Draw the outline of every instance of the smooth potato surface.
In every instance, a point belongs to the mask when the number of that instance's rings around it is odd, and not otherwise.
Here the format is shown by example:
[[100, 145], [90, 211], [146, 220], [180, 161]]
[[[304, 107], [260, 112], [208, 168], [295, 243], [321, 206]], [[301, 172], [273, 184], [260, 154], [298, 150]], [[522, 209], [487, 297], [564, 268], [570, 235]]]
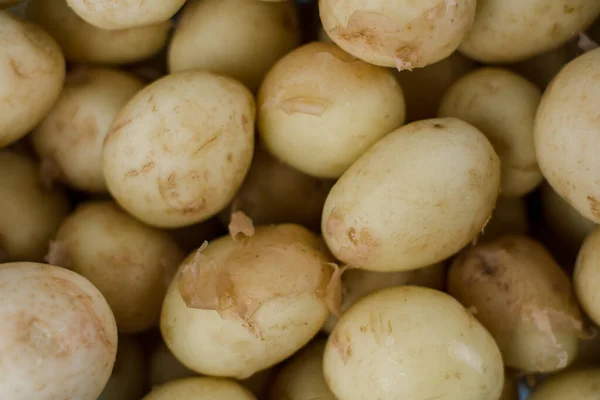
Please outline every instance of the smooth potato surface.
[[141, 400], [257, 400], [246, 388], [231, 380], [208, 377], [198, 377], [173, 381], [155, 388]]
[[539, 385], [530, 397], [530, 400], [560, 400], [564, 399], [591, 400], [597, 400], [600, 396], [600, 369], [595, 368], [590, 369], [576, 370], [564, 372], [553, 376]]
[[591, 232], [586, 238], [581, 247], [577, 259], [573, 279], [575, 289], [579, 302], [586, 313], [597, 325], [600, 324], [600, 294], [597, 289], [600, 282], [600, 228], [596, 227]]

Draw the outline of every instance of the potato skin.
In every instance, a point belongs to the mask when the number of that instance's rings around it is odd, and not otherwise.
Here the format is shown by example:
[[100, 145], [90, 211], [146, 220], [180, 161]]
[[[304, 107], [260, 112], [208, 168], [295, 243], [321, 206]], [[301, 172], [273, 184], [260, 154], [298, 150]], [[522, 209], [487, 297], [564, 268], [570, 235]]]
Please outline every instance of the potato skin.
[[193, 224], [207, 219], [221, 211], [234, 197], [250, 167], [254, 145], [255, 104], [251, 93], [240, 83], [232, 79], [201, 70], [193, 70], [169, 75], [154, 82], [135, 95], [120, 112], [115, 119], [105, 141], [103, 156], [103, 171], [109, 191], [123, 208], [140, 220], [153, 226], [174, 228]]
[[581, 317], [569, 279], [543, 247], [535, 241], [524, 236], [506, 236], [496, 240], [480, 244], [465, 251], [455, 259], [448, 273], [448, 292], [466, 307], [472, 307], [478, 320], [490, 331], [501, 349], [505, 365], [528, 372], [553, 372], [564, 368], [571, 364], [577, 355], [578, 336], [581, 330]]
[[145, 396], [142, 400], [257, 400], [246, 388], [231, 380], [209, 377], [195, 377], [176, 380], [154, 388], [149, 394]]
[[0, 365], [2, 380], [0, 384], [0, 398], [15, 400], [45, 399], [50, 400], [74, 399], [96, 400], [109, 378], [115, 359], [118, 339], [116, 325], [110, 308], [100, 293], [89, 281], [72, 271], [49, 265], [23, 262], [0, 264], [0, 286], [2, 290], [0, 317], [3, 322], [0, 326], [2, 361]]
[[598, 286], [600, 282], [600, 228], [596, 226], [586, 238], [578, 254], [573, 278], [575, 291], [580, 304], [586, 313], [597, 325], [600, 324], [600, 296], [598, 292]]
[[416, 269], [439, 262], [455, 253], [475, 238], [490, 217], [498, 194], [500, 179], [500, 162], [490, 143], [480, 131], [465, 122], [451, 118], [418, 121], [404, 126], [384, 137], [359, 158], [334, 185], [326, 200], [322, 217], [322, 232], [327, 245], [335, 257], [345, 263], [365, 269], [381, 271], [396, 271]]
[[598, 383], [600, 380], [600, 368], [589, 368], [591, 369], [573, 370], [564, 372], [550, 377], [539, 385], [530, 397], [530, 400], [561, 400], [566, 399], [589, 400], [595, 400], [599, 398], [600, 394], [600, 386]]
[[597, 183], [600, 179], [600, 159], [596, 156], [600, 151], [600, 125], [598, 121], [597, 105], [600, 101], [600, 76], [597, 72], [597, 66], [600, 62], [600, 48], [583, 55], [568, 63], [555, 78], [543, 95], [535, 120], [534, 136], [537, 159], [543, 175], [555, 191], [581, 214], [596, 223], [600, 223], [600, 187]]

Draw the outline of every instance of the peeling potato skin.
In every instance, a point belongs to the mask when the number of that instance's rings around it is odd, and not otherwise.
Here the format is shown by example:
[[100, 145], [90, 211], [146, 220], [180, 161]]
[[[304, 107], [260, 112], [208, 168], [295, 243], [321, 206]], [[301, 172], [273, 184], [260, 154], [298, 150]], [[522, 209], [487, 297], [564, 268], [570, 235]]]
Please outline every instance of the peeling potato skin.
[[249, 391], [239, 384], [231, 380], [211, 377], [195, 377], [172, 381], [163, 385], [156, 387], [147, 395], [141, 400], [186, 400], [190, 399], [199, 400], [257, 400]]
[[109, 191], [123, 208], [140, 220], [150, 225], [165, 228], [176, 228], [207, 220], [227, 206], [241, 185], [250, 166], [254, 147], [255, 104], [251, 94], [240, 82], [207, 71], [195, 70], [168, 75], [154, 82], [135, 95], [120, 112], [115, 119], [105, 141], [103, 155], [103, 171]]
[[490, 217], [498, 194], [500, 179], [500, 162], [490, 143], [481, 132], [471, 125], [453, 118], [421, 120], [404, 126], [384, 137], [359, 158], [334, 185], [326, 200], [322, 216], [322, 232], [328, 247], [336, 258], [349, 265], [376, 271], [398, 271], [416, 269], [441, 261], [456, 253], [476, 237]]
[[545, 92], [537, 112], [534, 131], [535, 147], [539, 165], [545, 178], [555, 191], [584, 217], [596, 223], [600, 222], [600, 161], [597, 155], [600, 151], [600, 114], [596, 105], [600, 103], [600, 74], [597, 67], [600, 62], [600, 49], [596, 49], [577, 58], [565, 66], [552, 82]]
[[535, 241], [524, 236], [507, 236], [493, 241], [477, 245], [460, 254], [453, 263], [448, 274], [448, 292], [466, 307], [475, 309], [475, 315], [494, 337], [502, 352], [505, 365], [522, 371], [547, 373], [563, 369], [572, 363], [577, 355], [578, 339], [582, 327], [581, 316], [569, 279], [543, 247]]
[[600, 324], [600, 293], [597, 291], [600, 284], [600, 228], [596, 227], [586, 238], [579, 252], [577, 259], [573, 278], [575, 291], [580, 304], [586, 313], [597, 325]]
[[564, 372], [550, 377], [539, 385], [530, 397], [530, 400], [560, 400], [564, 399], [595, 400], [599, 398], [600, 394], [600, 368], [588, 368], [590, 369], [573, 370]]
[[86, 279], [68, 270], [44, 264], [27, 263], [0, 264], [0, 287], [2, 291], [0, 318], [3, 322], [0, 326], [0, 351], [2, 355], [0, 362], [0, 398], [15, 400], [43, 399], [52, 400], [74, 399], [96, 400], [109, 378], [115, 359], [117, 347], [117, 329], [111, 310], [99, 291]]
[[492, 337], [475, 318], [454, 299], [445, 293], [431, 289], [412, 286], [404, 286], [381, 290], [358, 301], [343, 315], [328, 340], [324, 356], [324, 376], [333, 393], [341, 400], [394, 400], [399, 399], [426, 400], [440, 398], [446, 400], [470, 400], [499, 399], [504, 382], [504, 369], [500, 352]]

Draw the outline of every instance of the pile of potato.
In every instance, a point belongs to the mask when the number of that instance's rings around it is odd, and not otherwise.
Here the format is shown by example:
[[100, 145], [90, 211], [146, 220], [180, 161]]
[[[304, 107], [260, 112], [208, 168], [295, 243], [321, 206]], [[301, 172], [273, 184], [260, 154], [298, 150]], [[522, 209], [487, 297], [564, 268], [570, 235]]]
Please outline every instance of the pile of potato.
[[600, 0], [325, 0], [297, 3], [291, 0], [0, 0], [0, 63], [0, 400], [518, 400], [518, 385], [529, 384], [530, 400], [600, 399], [600, 56]]

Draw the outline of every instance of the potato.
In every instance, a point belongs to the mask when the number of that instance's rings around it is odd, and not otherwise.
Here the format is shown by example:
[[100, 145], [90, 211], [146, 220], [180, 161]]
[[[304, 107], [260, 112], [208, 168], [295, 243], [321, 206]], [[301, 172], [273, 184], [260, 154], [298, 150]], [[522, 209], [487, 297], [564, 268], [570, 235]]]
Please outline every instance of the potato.
[[181, 7], [185, 2], [185, 0], [172, 0], [150, 1], [128, 0], [66, 0], [70, 8], [81, 18], [90, 24], [99, 28], [111, 30], [125, 29], [135, 27], [141, 27], [161, 23], [169, 20]]
[[473, 126], [454, 118], [443, 118], [418, 121], [400, 128], [380, 140], [357, 160], [334, 185], [326, 200], [322, 216], [322, 230], [325, 241], [335, 257], [345, 263], [368, 270], [383, 271], [400, 271], [420, 268], [448, 258], [474, 239], [491, 216], [498, 193], [500, 180], [500, 162], [491, 145], [484, 135]]
[[242, 0], [193, 0], [188, 2], [182, 13], [180, 21], [169, 46], [168, 58], [169, 72], [175, 72], [192, 69], [205, 69], [235, 78], [243, 83], [253, 91], [257, 90], [266, 74], [276, 61], [301, 43], [301, 33], [294, 3], [290, 1], [276, 3]]
[[27, 400], [35, 399], [56, 400], [63, 399], [96, 400], [109, 379], [115, 360], [118, 339], [116, 325], [110, 308], [98, 290], [87, 280], [74, 272], [50, 265], [23, 262], [0, 264], [0, 285], [2, 292], [0, 303], [0, 349], [2, 356], [0, 367], [0, 399]]
[[140, 220], [154, 226], [175, 228], [193, 224], [208, 219], [226, 207], [236, 194], [250, 166], [254, 145], [255, 104], [251, 93], [235, 80], [205, 71], [197, 70], [172, 74], [160, 79], [136, 94], [115, 118], [104, 144], [103, 171], [109, 191], [123, 208]]
[[575, 291], [580, 304], [586, 313], [597, 325], [600, 324], [600, 294], [597, 289], [600, 282], [600, 227], [595, 227], [586, 238], [578, 254], [573, 277]]
[[312, 42], [293, 51], [280, 60], [268, 73], [258, 93], [258, 131], [267, 148], [276, 158], [309, 175], [324, 178], [337, 178], [376, 141], [403, 123], [405, 117], [403, 92], [389, 70], [370, 65], [349, 55], [333, 44], [318, 42]]
[[418, 68], [440, 61], [449, 56], [456, 50], [473, 23], [475, 15], [476, 0], [439, 0], [403, 1], [375, 0], [368, 1], [342, 0], [319, 0], [319, 12], [324, 29], [334, 42], [347, 52], [363, 60], [376, 65], [388, 67], [395, 67], [399, 70]]
[[600, 368], [594, 368], [592, 369], [574, 370], [565, 372], [551, 377], [538, 386], [529, 399], [532, 400], [561, 400], [566, 399], [589, 400], [595, 400], [599, 398], [600, 394], [600, 386], [598, 383], [600, 379]]
[[471, 29], [464, 38], [459, 49], [462, 53], [475, 60], [487, 63], [512, 63], [522, 61], [558, 47], [565, 43], [577, 32], [585, 30], [600, 13], [600, 3], [596, 0], [558, 0], [554, 1], [538, 0], [529, 1], [513, 0], [478, 0], [475, 21]]
[[[597, 105], [600, 100], [600, 76], [597, 72], [597, 67], [600, 62], [600, 48], [582, 55], [568, 64], [556, 77], [544, 93], [536, 116], [534, 132], [535, 147], [539, 165], [544, 176], [555, 191], [582, 215], [596, 223], [600, 222], [600, 187], [597, 183], [600, 179], [600, 159], [596, 156], [600, 150], [600, 123]], [[594, 2], [600, 9], [600, 2]]]
[[455, 259], [448, 273], [448, 292], [465, 306], [471, 308], [478, 319], [493, 335], [502, 352], [505, 365], [527, 372], [553, 372], [564, 368], [572, 363], [577, 353], [578, 336], [581, 331], [581, 316], [568, 278], [544, 248], [537, 242], [524, 236], [515, 235], [480, 244], [465, 251]]
[[53, 175], [70, 186], [79, 190], [98, 193], [107, 192], [102, 169], [102, 148], [105, 137], [115, 116], [130, 98], [143, 87], [143, 83], [133, 76], [114, 69], [78, 67], [68, 74], [65, 86], [56, 105], [32, 133], [31, 139], [37, 153], [44, 162], [54, 169]]
[[337, 398], [347, 400], [395, 400], [399, 399], [426, 400], [438, 398], [446, 400], [468, 400], [499, 399], [504, 382], [504, 373], [501, 356], [497, 346], [489, 333], [455, 300], [446, 294], [432, 289], [412, 286], [403, 286], [381, 290], [358, 301], [342, 316], [327, 343], [324, 356], [324, 373], [326, 381]]
[[145, 369], [145, 363], [143, 350], [134, 337], [120, 336], [118, 343], [118, 348], [116, 361], [110, 378], [98, 400], [138, 400], [144, 395]]
[[197, 375], [195, 372], [181, 364], [164, 343], [162, 342], [155, 348], [151, 355], [149, 363], [150, 373], [149, 383], [151, 387], [162, 385], [171, 381], [192, 377]]
[[30, 0], [26, 13], [28, 17], [48, 31], [56, 40], [64, 52], [66, 59], [75, 62], [101, 64], [124, 64], [146, 59], [159, 52], [166, 44], [171, 26], [169, 21], [153, 25], [120, 30], [106, 30], [98, 28], [82, 20], [67, 4], [65, 0]]
[[60, 189], [44, 187], [40, 179], [39, 167], [31, 158], [20, 152], [4, 150], [0, 152], [0, 262], [9, 261], [42, 261], [48, 249], [48, 245], [62, 221], [67, 215], [69, 211], [69, 203], [64, 193]]
[[244, 379], [287, 358], [309, 341], [320, 329], [328, 317], [329, 309], [337, 309], [336, 278], [339, 274], [333, 275], [320, 241], [315, 235], [298, 225], [284, 224], [257, 228], [253, 237], [240, 238], [236, 231], [215, 241], [193, 253], [183, 262], [167, 293], [162, 310], [161, 329], [166, 344], [178, 359], [189, 368], [203, 374]]
[[502, 170], [501, 177], [501, 195], [507, 197], [520, 197], [530, 192], [543, 181], [543, 177], [537, 164], [533, 139], [533, 128], [536, 111], [542, 95], [540, 90], [533, 83], [506, 69], [488, 67], [478, 69], [465, 75], [449, 87], [440, 103], [439, 117], [455, 117], [473, 125], [483, 132], [491, 142], [501, 161]]
[[507, 68], [521, 75], [530, 81], [534, 83], [541, 89], [545, 89], [551, 81], [560, 71], [563, 67], [575, 57], [574, 53], [568, 46], [564, 45], [533, 57], [521, 62], [509, 65]]
[[49, 263], [66, 267], [89, 279], [104, 295], [114, 313], [119, 331], [131, 333], [146, 330], [158, 322], [165, 291], [183, 258], [183, 254], [168, 234], [145, 225], [123, 211], [110, 201], [82, 203], [63, 223], [58, 231], [47, 258]]
[[65, 75], [65, 60], [60, 48], [52, 38], [38, 26], [15, 17], [5, 11], [0, 11], [0, 79], [2, 83], [0, 91], [0, 149], [15, 142], [26, 135], [50, 110], [58, 98], [62, 87]]
[[511, 198], [500, 197], [496, 202], [496, 206], [493, 212], [492, 217], [485, 227], [481, 235], [482, 239], [487, 240], [497, 238], [511, 233], [522, 234], [528, 233], [529, 225], [526, 202], [524, 198], [515, 197]]
[[245, 388], [231, 380], [208, 377], [195, 377], [174, 381], [155, 388], [141, 400], [256, 400], [256, 398]]

